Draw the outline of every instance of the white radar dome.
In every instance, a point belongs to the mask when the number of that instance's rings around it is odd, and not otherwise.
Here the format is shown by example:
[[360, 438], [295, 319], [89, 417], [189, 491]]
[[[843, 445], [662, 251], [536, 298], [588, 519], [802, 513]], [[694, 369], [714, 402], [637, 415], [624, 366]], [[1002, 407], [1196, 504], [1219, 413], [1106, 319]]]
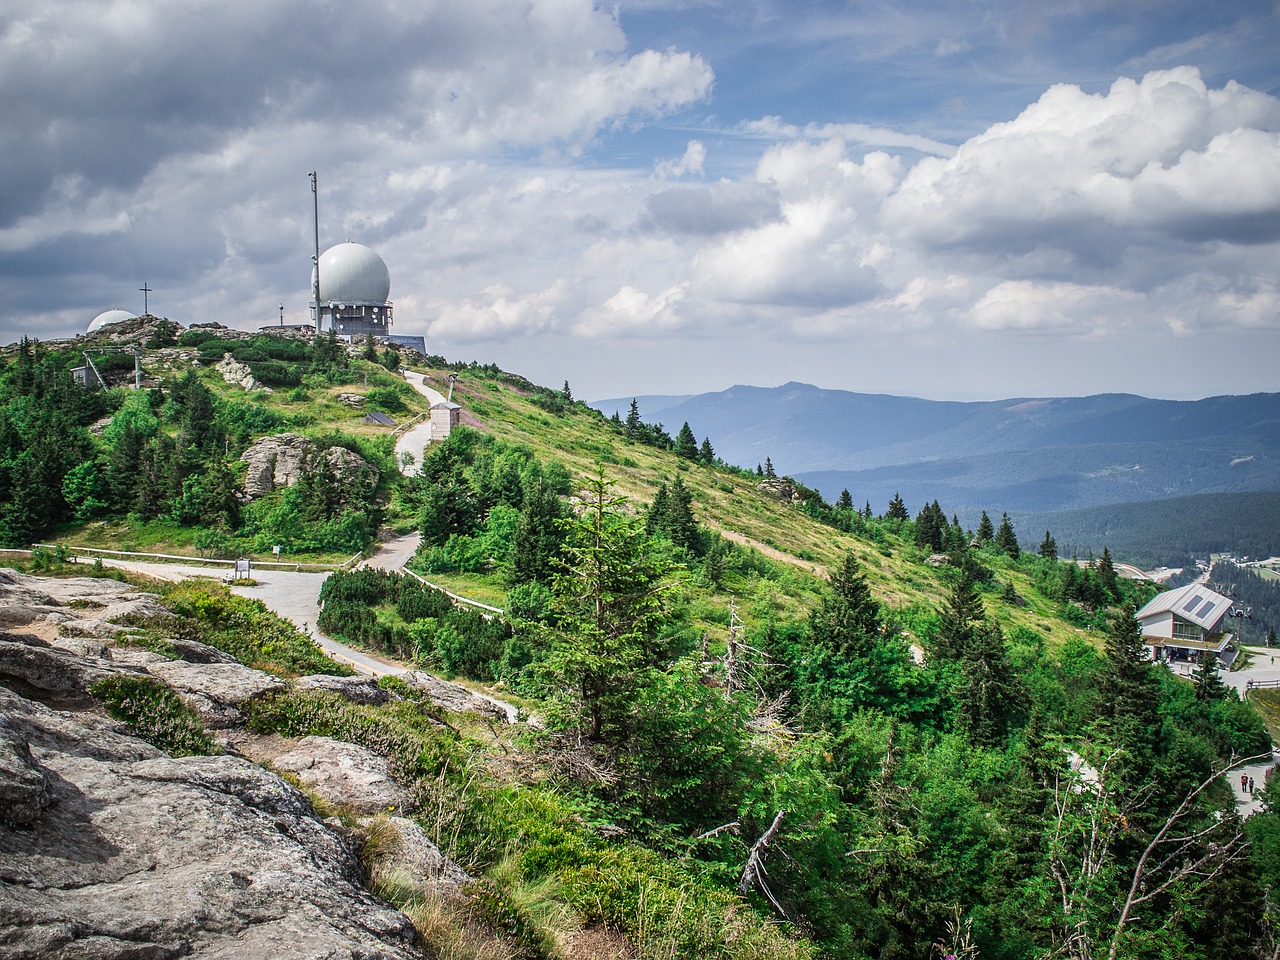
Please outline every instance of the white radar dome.
[[108, 325], [120, 322], [126, 320], [134, 319], [136, 315], [128, 311], [117, 309], [113, 309], [104, 312], [95, 317], [89, 325], [86, 332], [94, 332]]
[[[389, 300], [390, 276], [385, 262], [371, 249], [361, 244], [348, 241], [329, 248], [320, 256], [320, 299], [321, 303], [382, 304]], [[314, 291], [314, 270], [311, 284]]]

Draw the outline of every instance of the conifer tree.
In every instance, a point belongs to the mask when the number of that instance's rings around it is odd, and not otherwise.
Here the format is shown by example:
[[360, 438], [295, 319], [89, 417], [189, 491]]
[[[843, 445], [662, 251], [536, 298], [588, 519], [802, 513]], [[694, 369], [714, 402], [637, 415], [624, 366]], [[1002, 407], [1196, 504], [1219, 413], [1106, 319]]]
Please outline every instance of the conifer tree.
[[573, 398], [569, 382], [566, 378], [563, 385], [562, 394], [566, 403], [573, 403]]
[[852, 511], [854, 508], [852, 498], [849, 490], [845, 487], [841, 492], [837, 501], [836, 506], [839, 510]]
[[963, 649], [960, 659], [961, 680], [955, 695], [958, 725], [972, 742], [988, 747], [1003, 747], [1012, 723], [1024, 700], [1024, 694], [1008, 654], [1003, 633], [997, 623], [982, 622], [972, 631], [968, 645]]
[[698, 458], [704, 465], [709, 467], [714, 465], [715, 459], [714, 450], [708, 437], [704, 439], [700, 447]]
[[1104, 545], [1102, 553], [1097, 566], [1097, 573], [1099, 582], [1111, 601], [1118, 600], [1120, 596], [1118, 577], [1108, 548]]
[[625, 422], [625, 434], [628, 439], [639, 439], [643, 431], [643, 426], [638, 409], [637, 399], [633, 398]]
[[885, 517], [891, 520], [901, 520], [905, 521], [910, 519], [906, 506], [899, 493], [895, 492], [894, 496], [889, 502], [888, 508]]
[[776, 473], [770, 457], [766, 457], [764, 468], [764, 476], [771, 479], [776, 478]]
[[764, 471], [761, 465], [758, 463], [755, 471], [757, 477], [764, 477]]
[[865, 503], [863, 510], [863, 515], [865, 519], [870, 520], [874, 516], [868, 499]]
[[363, 359], [371, 363], [376, 362], [377, 358], [376, 347], [374, 337], [372, 333], [367, 333], [365, 337], [362, 355]]
[[1210, 651], [1206, 651], [1200, 656], [1194, 676], [1195, 696], [1198, 701], [1209, 702], [1219, 700], [1225, 697], [1227, 689], [1220, 676], [1218, 666], [1218, 657]]
[[520, 517], [509, 551], [505, 579], [509, 587], [529, 582], [549, 580], [559, 555], [563, 539], [561, 522], [565, 515], [564, 505], [539, 470], [535, 476], [528, 476], [525, 481]]
[[954, 661], [961, 657], [972, 644], [975, 626], [984, 620], [984, 609], [974, 581], [963, 569], [953, 580], [940, 620], [933, 646], [938, 657], [946, 661]]
[[985, 543], [991, 541], [994, 536], [994, 528], [992, 522], [985, 510], [982, 513], [976, 535], [980, 542]]
[[1122, 775], [1127, 785], [1137, 786], [1150, 781], [1153, 761], [1160, 751], [1159, 684], [1145, 655], [1140, 627], [1133, 613], [1130, 609], [1113, 618], [1105, 635], [1103, 655], [1104, 665], [1099, 682], [1097, 708], [1098, 714], [1110, 721], [1112, 743], [1126, 751], [1129, 758]]
[[1020, 548], [1011, 522], [1006, 511], [1002, 516], [1002, 521], [995, 537], [995, 544], [1011, 558], [1016, 559], [1020, 556]]
[[696, 460], [698, 456], [698, 444], [688, 422], [685, 421], [676, 437], [674, 451], [677, 456], [689, 460]]
[[551, 649], [539, 670], [543, 681], [562, 705], [562, 719], [575, 725], [592, 741], [615, 744], [627, 739], [635, 706], [642, 702], [666, 648], [660, 634], [663, 619], [662, 580], [667, 568], [649, 547], [641, 519], [622, 514], [623, 499], [612, 496], [611, 486], [602, 469], [587, 482], [587, 507], [583, 514], [570, 520], [565, 548], [565, 572], [553, 578], [553, 606], [557, 625]]
[[1057, 561], [1057, 552], [1056, 543], [1049, 530], [1046, 530], [1044, 538], [1041, 542], [1038, 549], [1039, 555], [1043, 558]]

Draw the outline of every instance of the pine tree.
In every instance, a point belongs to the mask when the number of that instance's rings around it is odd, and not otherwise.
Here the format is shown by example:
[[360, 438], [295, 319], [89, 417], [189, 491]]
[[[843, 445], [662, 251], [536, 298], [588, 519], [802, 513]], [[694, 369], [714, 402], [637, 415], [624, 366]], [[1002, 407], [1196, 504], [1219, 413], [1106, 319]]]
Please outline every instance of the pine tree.
[[992, 522], [984, 509], [981, 515], [980, 521], [976, 535], [980, 542], [985, 543], [991, 541], [994, 536], [994, 528]]
[[997, 623], [982, 622], [972, 631], [969, 644], [962, 652], [960, 659], [961, 681], [955, 695], [958, 725], [971, 741], [982, 746], [995, 748], [1003, 746], [1014, 718], [1020, 709], [1025, 697], [1008, 654], [1003, 633]]
[[868, 499], [865, 503], [863, 510], [863, 515], [865, 519], [870, 520], [874, 516]]
[[1002, 522], [995, 536], [995, 544], [1011, 558], [1016, 559], [1020, 556], [1020, 548], [1011, 522], [1006, 511], [1002, 516]]
[[682, 478], [677, 476], [671, 487], [666, 513], [665, 532], [674, 544], [687, 549], [696, 555], [702, 553], [700, 532], [692, 510], [692, 494], [684, 484]]
[[837, 509], [848, 511], [852, 511], [854, 508], [852, 499], [849, 489], [843, 488], [840, 494], [836, 504]]
[[1042, 558], [1057, 561], [1057, 552], [1056, 543], [1049, 530], [1046, 530], [1044, 538], [1041, 542], [1038, 550], [1039, 554]]
[[706, 466], [713, 466], [715, 461], [715, 454], [709, 438], [704, 438], [699, 449], [698, 459]]
[[764, 473], [765, 477], [771, 479], [776, 478], [776, 473], [770, 457], [766, 457], [764, 468]]
[[894, 497], [890, 500], [885, 517], [891, 520], [900, 520], [905, 521], [910, 519], [906, 506], [899, 493], [895, 492]]
[[764, 477], [764, 472], [763, 467], [758, 463], [755, 472], [757, 477]]
[[939, 627], [934, 640], [934, 651], [939, 659], [945, 661], [957, 661], [972, 646], [975, 627], [984, 620], [984, 608], [975, 583], [963, 570], [952, 582], [945, 606], [940, 616]]
[[1098, 684], [1097, 713], [1111, 722], [1113, 744], [1124, 749], [1129, 758], [1122, 772], [1123, 779], [1130, 787], [1150, 782], [1154, 759], [1160, 752], [1159, 684], [1145, 655], [1140, 626], [1130, 610], [1114, 617], [1105, 635], [1103, 655], [1104, 666]]
[[1104, 545], [1101, 557], [1097, 566], [1097, 573], [1100, 584], [1105, 591], [1110, 601], [1118, 600], [1120, 596], [1118, 577], [1108, 548]]
[[625, 434], [628, 439], [640, 439], [643, 431], [643, 426], [638, 409], [637, 399], [633, 398], [625, 422]]
[[660, 633], [663, 620], [662, 581], [667, 567], [649, 547], [641, 519], [620, 513], [624, 501], [611, 495], [612, 484], [601, 471], [588, 482], [586, 511], [570, 521], [565, 549], [566, 571], [553, 580], [553, 606], [557, 628], [550, 651], [540, 667], [540, 678], [562, 705], [562, 719], [575, 725], [592, 741], [615, 744], [627, 738], [634, 709], [642, 701], [666, 649]]
[[366, 333], [362, 355], [363, 359], [371, 363], [376, 362], [377, 358], [376, 347], [374, 337], [372, 333]]
[[566, 403], [573, 403], [573, 398], [569, 382], [566, 378], [564, 382], [562, 393], [564, 399]]
[[1226, 695], [1227, 688], [1221, 679], [1218, 668], [1218, 659], [1215, 653], [1204, 651], [1199, 659], [1194, 678], [1195, 696], [1197, 700], [1208, 702], [1223, 699]]
[[659, 487], [651, 504], [646, 512], [645, 526], [647, 534], [652, 537], [664, 534], [667, 520], [670, 499], [667, 485], [664, 481]]
[[676, 437], [674, 451], [677, 456], [689, 460], [696, 460], [698, 456], [698, 445], [694, 434], [688, 422], [685, 421]]
[[508, 587], [530, 582], [548, 580], [559, 555], [563, 539], [561, 522], [565, 514], [564, 506], [540, 470], [535, 477], [531, 477], [526, 481], [520, 517], [510, 548], [505, 576]]

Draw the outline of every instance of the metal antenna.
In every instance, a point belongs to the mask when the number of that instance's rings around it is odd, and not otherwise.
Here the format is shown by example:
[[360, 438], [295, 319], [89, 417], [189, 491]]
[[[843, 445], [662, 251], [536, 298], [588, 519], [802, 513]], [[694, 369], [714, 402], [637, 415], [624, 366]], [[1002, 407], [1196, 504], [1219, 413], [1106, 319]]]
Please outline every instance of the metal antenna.
[[317, 335], [321, 332], [320, 280], [319, 265], [318, 195], [317, 171], [310, 171], [309, 175], [313, 197], [314, 249], [313, 263], [314, 267], [314, 305], [316, 326], [315, 331]]

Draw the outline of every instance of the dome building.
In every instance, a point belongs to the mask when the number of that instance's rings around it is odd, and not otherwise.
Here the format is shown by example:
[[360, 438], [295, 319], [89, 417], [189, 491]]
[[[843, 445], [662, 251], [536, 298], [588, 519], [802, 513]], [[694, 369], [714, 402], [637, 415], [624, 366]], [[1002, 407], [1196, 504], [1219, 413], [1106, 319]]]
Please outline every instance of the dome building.
[[319, 258], [319, 305], [315, 300], [315, 271], [312, 272], [311, 285], [312, 294], [311, 311], [318, 333], [332, 331], [343, 337], [358, 338], [370, 334], [380, 337], [388, 337], [392, 320], [392, 304], [389, 300], [390, 276], [385, 262], [371, 249], [361, 244], [348, 241], [329, 248]]
[[93, 333], [106, 326], [127, 320], [134, 319], [136, 315], [128, 311], [120, 309], [113, 309], [101, 313], [92, 320], [85, 333]]

